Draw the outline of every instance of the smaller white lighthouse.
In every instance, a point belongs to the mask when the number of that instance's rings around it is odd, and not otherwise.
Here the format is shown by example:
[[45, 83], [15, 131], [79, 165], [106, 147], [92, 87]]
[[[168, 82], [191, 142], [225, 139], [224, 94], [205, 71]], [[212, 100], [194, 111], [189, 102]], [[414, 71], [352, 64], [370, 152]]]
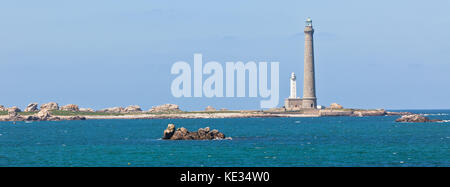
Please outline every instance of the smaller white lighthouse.
[[300, 110], [302, 105], [302, 100], [298, 97], [297, 96], [296, 80], [296, 76], [294, 72], [292, 72], [290, 78], [290, 95], [289, 97], [285, 99], [285, 106], [284, 108], [289, 111], [291, 111]]
[[290, 94], [289, 98], [293, 99], [296, 98], [297, 98], [296, 83], [296, 77], [294, 72], [291, 73], [290, 84]]

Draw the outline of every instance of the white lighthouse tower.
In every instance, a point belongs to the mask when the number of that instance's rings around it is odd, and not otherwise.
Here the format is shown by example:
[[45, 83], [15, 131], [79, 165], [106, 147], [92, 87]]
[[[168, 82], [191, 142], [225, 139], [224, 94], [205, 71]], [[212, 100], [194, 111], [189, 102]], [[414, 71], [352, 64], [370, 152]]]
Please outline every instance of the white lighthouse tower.
[[296, 77], [294, 72], [291, 73], [290, 84], [290, 94], [289, 98], [293, 99], [296, 98], [297, 98], [296, 83]]
[[285, 109], [289, 111], [293, 111], [300, 110], [302, 107], [302, 100], [298, 97], [297, 96], [296, 80], [296, 76], [294, 72], [292, 72], [290, 78], [290, 95], [289, 97], [285, 99]]

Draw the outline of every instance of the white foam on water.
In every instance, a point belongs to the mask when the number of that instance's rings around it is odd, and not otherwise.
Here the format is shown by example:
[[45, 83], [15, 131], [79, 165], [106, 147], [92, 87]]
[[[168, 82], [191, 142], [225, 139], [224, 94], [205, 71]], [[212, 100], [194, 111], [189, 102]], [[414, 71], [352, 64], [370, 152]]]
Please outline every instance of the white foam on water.
[[421, 115], [428, 116], [447, 116], [450, 114], [446, 113], [434, 113], [436, 114], [430, 113], [432, 114], [423, 114]]

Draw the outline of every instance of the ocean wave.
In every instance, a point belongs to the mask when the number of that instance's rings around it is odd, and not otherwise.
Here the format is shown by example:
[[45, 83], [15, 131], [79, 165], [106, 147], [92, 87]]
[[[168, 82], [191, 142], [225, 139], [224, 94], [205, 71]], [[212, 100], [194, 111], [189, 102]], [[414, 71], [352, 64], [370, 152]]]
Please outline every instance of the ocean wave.
[[443, 120], [439, 123], [446, 123], [450, 122], [450, 120]]
[[424, 116], [447, 116], [450, 114], [446, 113], [438, 113], [432, 114], [433, 113], [429, 114], [421, 114]]

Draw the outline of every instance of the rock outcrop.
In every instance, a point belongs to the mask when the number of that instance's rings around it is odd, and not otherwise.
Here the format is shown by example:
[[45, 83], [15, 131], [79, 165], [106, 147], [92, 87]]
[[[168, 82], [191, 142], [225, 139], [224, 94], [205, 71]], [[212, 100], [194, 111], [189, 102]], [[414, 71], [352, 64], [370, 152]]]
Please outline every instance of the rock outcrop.
[[29, 116], [24, 120], [29, 121], [51, 121], [70, 120], [86, 120], [86, 118], [82, 116], [64, 116], [59, 117], [57, 116], [53, 116], [49, 110], [43, 109], [36, 114], [31, 116]]
[[426, 122], [439, 122], [443, 120], [434, 119], [430, 119], [422, 115], [417, 114], [413, 114], [411, 115], [404, 115], [397, 119], [396, 118], [396, 122], [417, 122], [421, 123]]
[[8, 110], [6, 111], [11, 112], [12, 111], [17, 112], [21, 112], [21, 110], [16, 106], [14, 106], [6, 109]]
[[8, 120], [11, 121], [18, 121], [23, 120], [23, 117], [17, 113], [21, 111], [17, 111], [15, 108], [11, 107], [13, 108], [8, 108]]
[[386, 111], [383, 109], [379, 109], [377, 110], [359, 110], [353, 111], [353, 116], [361, 116], [359, 117], [366, 116], [382, 116], [386, 115]]
[[329, 109], [325, 109], [323, 110], [319, 110], [319, 116], [351, 116], [353, 115], [353, 111], [351, 110], [337, 110]]
[[61, 120], [59, 119], [61, 118], [52, 116], [50, 112], [46, 109], [41, 109], [37, 114], [30, 116], [25, 120], [30, 121], [56, 121]]
[[75, 112], [79, 111], [79, 109], [78, 105], [73, 104], [70, 104], [60, 107], [60, 110], [64, 111], [68, 111]]
[[41, 108], [41, 110], [45, 109], [46, 110], [50, 110], [48, 111], [53, 110], [59, 110], [59, 107], [57, 103], [53, 102], [48, 102], [50, 103], [42, 104], [40, 108]]
[[343, 109], [343, 106], [336, 103], [332, 103], [329, 108], [332, 109]]
[[397, 115], [401, 116], [406, 115], [411, 115], [414, 113], [408, 112], [391, 112], [387, 111], [386, 114], [386, 115], [391, 116], [396, 116]]
[[38, 107], [38, 103], [30, 103], [26, 108], [24, 111], [25, 112], [32, 112], [39, 111]]
[[127, 107], [124, 109], [124, 112], [128, 113], [132, 113], [141, 112], [142, 110], [140, 106], [136, 105], [131, 105]]
[[181, 112], [181, 110], [180, 110], [178, 105], [174, 104], [165, 104], [163, 105], [155, 106], [150, 109], [149, 112], [155, 113], [168, 112]]
[[217, 110], [215, 108], [211, 106], [207, 106], [205, 109], [205, 111], [209, 112], [213, 112]]
[[124, 112], [124, 108], [122, 107], [111, 107], [113, 108], [109, 108], [98, 110], [97, 112], [112, 113], [122, 113]]
[[197, 132], [189, 132], [186, 128], [182, 127], [175, 130], [175, 125], [173, 124], [169, 124], [167, 128], [167, 129], [164, 130], [163, 137], [162, 139], [167, 140], [216, 140], [229, 139], [231, 138], [226, 138], [224, 134], [215, 129], [211, 131], [209, 127], [204, 128], [200, 128]]

